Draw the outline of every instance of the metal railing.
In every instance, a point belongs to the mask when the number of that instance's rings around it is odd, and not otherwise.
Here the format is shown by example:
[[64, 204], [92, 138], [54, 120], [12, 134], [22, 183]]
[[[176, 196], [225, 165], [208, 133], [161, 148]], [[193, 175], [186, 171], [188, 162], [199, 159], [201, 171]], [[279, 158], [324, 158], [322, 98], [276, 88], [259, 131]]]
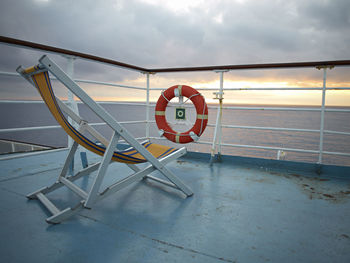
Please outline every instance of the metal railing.
[[[220, 84], [218, 88], [200, 88], [197, 90], [210, 91], [215, 91], [215, 95], [219, 102], [217, 106], [209, 106], [209, 109], [217, 109], [217, 115], [215, 123], [209, 123], [208, 126], [214, 128], [214, 135], [211, 141], [206, 141], [200, 140], [196, 143], [201, 144], [211, 145], [211, 156], [221, 155], [221, 147], [237, 147], [241, 148], [271, 150], [279, 152], [286, 151], [318, 154], [318, 163], [321, 164], [323, 160], [323, 154], [346, 156], [350, 157], [350, 153], [338, 152], [324, 151], [323, 147], [324, 143], [324, 134], [350, 135], [350, 132], [345, 132], [328, 130], [324, 129], [325, 112], [350, 112], [350, 109], [327, 109], [325, 104], [326, 98], [326, 91], [331, 90], [350, 90], [350, 87], [327, 87], [327, 70], [336, 66], [350, 66], [350, 60], [325, 61], [307, 62], [236, 65], [194, 67], [149, 69], [91, 55], [21, 40], [0, 36], [0, 42], [5, 44], [17, 46], [21, 48], [28, 48], [63, 55], [68, 61], [68, 66], [67, 71], [72, 77], [74, 72], [74, 59], [82, 59], [97, 62], [139, 72], [145, 74], [145, 87], [137, 87], [105, 82], [91, 80], [75, 79], [76, 82], [109, 86], [129, 89], [142, 90], [146, 92], [145, 104], [136, 104], [130, 103], [130, 105], [146, 105], [146, 113], [145, 120], [120, 122], [125, 124], [138, 123], [146, 123], [145, 137], [139, 138], [140, 139], [148, 138], [163, 139], [158, 137], [152, 137], [150, 134], [150, 125], [156, 123], [150, 119], [150, 109], [153, 105], [150, 101], [150, 92], [155, 91], [164, 90], [161, 88], [150, 88], [150, 76], [157, 73], [211, 71], [219, 74], [219, 78]], [[276, 69], [278, 68], [315, 68], [323, 70], [323, 83], [322, 87], [255, 88], [232, 88], [224, 87], [224, 73], [235, 70], [270, 69]], [[275, 127], [267, 127], [236, 125], [226, 124], [222, 123], [222, 117], [224, 109], [229, 110], [254, 110], [277, 111], [309, 111], [320, 112], [320, 129], [306, 129]], [[319, 108], [295, 107], [253, 107], [231, 106], [224, 106], [223, 101], [224, 91], [235, 92], [245, 90], [274, 91], [293, 91], [310, 90], [322, 92], [322, 100]], [[313, 150], [290, 148], [226, 143], [222, 142], [222, 128], [227, 129], [241, 129], [260, 130], [319, 133], [319, 145], [317, 150]], [[57, 125], [52, 126], [30, 127], [6, 129], [0, 129], [0, 133], [26, 131], [55, 129], [61, 127]], [[72, 94], [68, 94], [68, 103], [73, 109], [77, 110]], [[9, 76], [17, 76], [17, 73], [7, 72], [0, 72], [0, 75]], [[102, 123], [92, 123], [92, 125], [102, 125]]]

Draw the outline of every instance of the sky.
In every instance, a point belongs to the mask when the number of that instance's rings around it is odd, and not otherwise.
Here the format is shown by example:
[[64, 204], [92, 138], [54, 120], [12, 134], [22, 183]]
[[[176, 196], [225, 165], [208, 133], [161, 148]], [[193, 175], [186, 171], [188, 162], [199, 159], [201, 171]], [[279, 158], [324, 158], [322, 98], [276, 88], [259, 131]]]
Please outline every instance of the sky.
[[[350, 0], [224, 0], [107, 0], [103, 1], [77, 0], [1, 0], [0, 5], [0, 35], [95, 55], [147, 68], [226, 65], [252, 64], [261, 63], [343, 60], [350, 60]], [[224, 74], [224, 87], [322, 87], [323, 72], [316, 69], [280, 69], [274, 70], [231, 71]], [[230, 103], [320, 105], [322, 93], [313, 91], [301, 92], [226, 91], [224, 101]], [[76, 59], [75, 63], [74, 78], [96, 80], [140, 87], [146, 87], [146, 76], [140, 73]], [[150, 87], [165, 88], [178, 84], [190, 85], [196, 88], [219, 88], [219, 74], [214, 72], [197, 72], [195, 73], [173, 73], [150, 75]], [[44, 53], [5, 45], [0, 45], [0, 71], [13, 72], [18, 65], [31, 66]], [[94, 85], [82, 85], [87, 92], [97, 100], [144, 100], [145, 93], [141, 91], [134, 91]], [[1, 77], [0, 99], [33, 99], [38, 98], [34, 90], [27, 87], [26, 83], [15, 77]], [[327, 76], [327, 86], [335, 86], [350, 87], [350, 67], [330, 69]], [[331, 105], [350, 105], [350, 91], [328, 91], [326, 104]], [[61, 67], [66, 68], [66, 60], [60, 56], [50, 55]], [[208, 102], [213, 102], [213, 93], [203, 92]], [[152, 100], [157, 100], [160, 91], [151, 92]], [[65, 97], [60, 88], [57, 95]]]

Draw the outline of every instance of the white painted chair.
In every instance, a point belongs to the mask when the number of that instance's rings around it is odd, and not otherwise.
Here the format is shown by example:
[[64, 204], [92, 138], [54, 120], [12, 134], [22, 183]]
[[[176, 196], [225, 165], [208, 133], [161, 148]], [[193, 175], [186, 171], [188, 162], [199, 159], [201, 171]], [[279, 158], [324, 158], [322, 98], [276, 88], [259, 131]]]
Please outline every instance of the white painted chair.
[[[186, 148], [178, 149], [148, 142], [140, 143], [112, 116], [107, 112], [81, 89], [70, 77], [51, 60], [46, 56], [39, 58], [39, 65], [26, 69], [18, 67], [17, 72], [37, 88], [42, 98], [57, 121], [71, 138], [73, 138], [74, 142], [70, 149], [57, 181], [50, 186], [38, 190], [28, 195], [27, 198], [40, 200], [53, 215], [45, 220], [50, 223], [59, 223], [75, 214], [83, 208], [91, 208], [96, 202], [113, 193], [129, 185], [134, 182], [147, 178], [177, 189], [184, 193], [187, 197], [193, 194], [192, 190], [187, 186], [169, 170], [164, 165], [180, 157], [186, 153]], [[110, 140], [106, 139], [91, 126], [55, 96], [51, 84], [49, 73], [53, 74], [56, 78], [85, 104], [113, 130], [113, 134]], [[103, 156], [102, 161], [83, 169], [74, 175], [68, 175], [67, 171], [79, 144], [88, 150]], [[47, 194], [61, 187], [66, 187], [82, 198], [76, 206], [60, 210], [45, 196]], [[101, 185], [111, 161], [124, 163], [133, 170], [133, 174], [112, 184], [101, 191]], [[98, 170], [91, 188], [87, 191], [85, 191], [72, 182], [97, 170]], [[122, 138], [131, 146], [128, 149], [120, 151], [115, 150], [119, 140]], [[71, 124], [67, 120], [64, 113], [70, 116], [80, 126], [77, 129]], [[157, 169], [163, 176], [165, 180], [149, 175]], [[87, 133], [103, 144], [95, 143], [85, 135]], [[137, 164], [147, 162], [150, 164], [144, 168], [139, 168]]]

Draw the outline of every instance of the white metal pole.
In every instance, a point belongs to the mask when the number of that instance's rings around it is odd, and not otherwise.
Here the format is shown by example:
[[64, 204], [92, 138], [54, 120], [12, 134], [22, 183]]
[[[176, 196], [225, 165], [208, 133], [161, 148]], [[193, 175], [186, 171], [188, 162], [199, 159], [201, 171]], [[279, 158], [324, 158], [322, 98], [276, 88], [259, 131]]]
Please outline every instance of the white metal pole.
[[323, 151], [324, 133], [324, 123], [325, 107], [326, 89], [327, 70], [327, 67], [324, 67], [323, 70], [323, 80], [322, 99], [321, 113], [320, 130], [320, 134], [319, 149], [319, 153], [318, 164], [322, 164]]
[[147, 71], [146, 75], [147, 81], [146, 99], [146, 138], [149, 139], [150, 135], [150, 106], [149, 102], [150, 90], [150, 86], [149, 75], [150, 75]]
[[214, 155], [215, 156], [217, 140], [218, 128], [219, 123], [220, 119], [220, 110], [218, 106], [217, 113], [216, 124], [215, 126], [213, 139], [212, 143], [211, 152], [211, 163], [214, 159]]
[[225, 72], [221, 71], [220, 74], [220, 96], [219, 100], [220, 106], [219, 126], [218, 127], [218, 155], [219, 159], [221, 155], [221, 151], [222, 135], [222, 120], [223, 108], [222, 110], [223, 104], [223, 80], [224, 82], [223, 73]]
[[219, 92], [215, 93], [216, 97], [217, 98], [214, 98], [219, 100], [219, 105], [217, 111], [217, 115], [216, 122], [213, 139], [211, 153], [211, 159], [210, 163], [212, 164], [216, 151], [217, 148], [218, 150], [218, 157], [220, 158], [221, 153], [222, 133], [222, 110], [223, 90], [223, 73], [227, 71], [225, 70], [219, 70], [221, 71], [216, 71], [214, 72], [220, 73], [220, 83]]
[[[74, 62], [75, 58], [71, 56], [64, 56], [67, 60], [67, 75], [71, 78], [73, 79], [74, 73]], [[74, 96], [72, 92], [69, 89], [68, 91], [68, 106], [77, 114], [79, 114], [78, 107], [76, 101], [74, 100]], [[73, 144], [73, 139], [68, 136], [68, 147], [71, 147]], [[68, 116], [68, 121], [72, 124], [77, 128], [77, 126], [72, 119]]]
[[[79, 115], [78, 105], [74, 98], [74, 94], [68, 89], [68, 101], [67, 105], [71, 108], [73, 112]], [[76, 58], [72, 56], [64, 56], [67, 60], [67, 75], [72, 79], [73, 79], [74, 73], [74, 62]], [[76, 123], [73, 119], [68, 116], [68, 120], [77, 130], [80, 124]], [[80, 153], [81, 158], [83, 164], [87, 165], [86, 154], [85, 152], [85, 157], [83, 157], [82, 152], [80, 152], [80, 149], [77, 149], [77, 152]], [[68, 137], [68, 148], [70, 148], [74, 145], [74, 141], [69, 135]], [[69, 172], [71, 174], [73, 174], [74, 168], [74, 156], [70, 165]]]

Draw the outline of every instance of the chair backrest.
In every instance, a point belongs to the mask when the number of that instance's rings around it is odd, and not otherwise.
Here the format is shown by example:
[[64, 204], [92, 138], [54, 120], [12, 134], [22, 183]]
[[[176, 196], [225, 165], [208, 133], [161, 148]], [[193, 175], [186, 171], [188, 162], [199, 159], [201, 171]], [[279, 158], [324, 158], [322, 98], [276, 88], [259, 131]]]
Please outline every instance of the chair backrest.
[[[85, 136], [70, 123], [64, 115], [54, 94], [49, 76], [49, 72], [40, 68], [39, 66], [35, 66], [22, 71], [21, 73], [30, 77], [45, 103], [56, 120], [70, 137], [71, 137], [79, 144], [88, 150], [102, 156], [106, 152], [106, 147], [95, 143]], [[112, 158], [113, 161], [133, 164], [142, 163], [147, 161], [135, 148], [130, 148], [122, 151], [115, 151]], [[161, 158], [166, 156], [177, 150], [176, 148], [169, 147], [148, 142], [143, 143], [143, 145], [155, 158]]]

